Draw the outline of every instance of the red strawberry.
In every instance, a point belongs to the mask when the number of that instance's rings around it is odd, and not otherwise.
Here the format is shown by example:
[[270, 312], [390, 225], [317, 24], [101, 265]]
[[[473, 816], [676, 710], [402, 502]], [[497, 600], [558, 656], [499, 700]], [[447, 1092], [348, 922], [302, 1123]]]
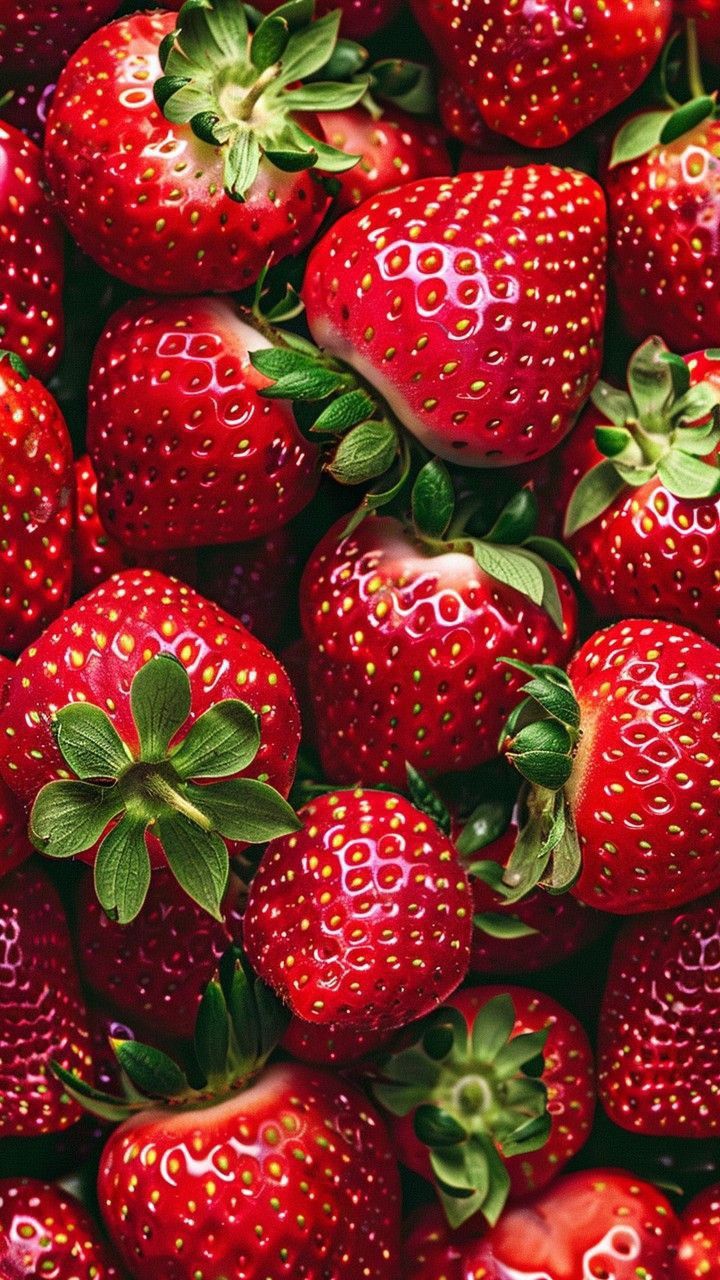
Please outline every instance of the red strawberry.
[[684, 903], [720, 886], [720, 868], [714, 824], [720, 732], [720, 649], [682, 627], [664, 622], [629, 619], [591, 636], [571, 661], [567, 676], [554, 668], [529, 668], [528, 696], [507, 723], [507, 754], [531, 785], [527, 803], [529, 818], [508, 864], [504, 878], [506, 901], [515, 902], [540, 881], [558, 893], [570, 888], [582, 903], [620, 914], [660, 910]]
[[286, 626], [289, 599], [296, 589], [297, 563], [297, 545], [291, 529], [283, 526], [259, 541], [210, 548], [200, 554], [200, 575], [205, 595], [238, 620], [266, 644], [275, 646]]
[[542, 166], [423, 180], [377, 197], [338, 222], [316, 246], [309, 261], [303, 293], [315, 342], [351, 365], [382, 393], [403, 425], [436, 455], [467, 465], [506, 466], [542, 456], [566, 434], [599, 373], [604, 305], [605, 212], [599, 186], [584, 175]]
[[711, 1186], [697, 1196], [685, 1209], [682, 1215], [682, 1231], [674, 1280], [716, 1280], [720, 1273], [720, 1186]]
[[473, 101], [490, 128], [530, 147], [550, 147], [565, 141], [624, 101], [643, 82], [660, 54], [672, 17], [672, 0], [642, 0], [631, 7], [617, 1], [603, 6], [569, 7], [557, 0], [545, 0], [539, 5], [519, 5], [510, 0], [411, 0], [411, 8], [444, 66]]
[[[316, 12], [319, 17], [338, 9], [342, 12], [341, 30], [343, 35], [358, 40], [363, 40], [373, 35], [381, 28], [389, 23], [401, 9], [404, 0], [316, 0]], [[268, 13], [274, 6], [274, 0], [259, 0], [257, 7], [261, 12]]]
[[62, 611], [70, 597], [72, 572], [71, 547], [74, 486], [72, 446], [65, 422], [53, 396], [31, 375], [19, 357], [0, 350], [0, 470], [4, 478], [4, 494], [0, 517], [0, 651], [15, 655], [31, 641]]
[[676, 113], [656, 111], [629, 120], [615, 140], [611, 165], [605, 179], [611, 229], [611, 264], [621, 316], [632, 338], [640, 339], [658, 333], [672, 350], [683, 353], [717, 345], [720, 340], [720, 302], [714, 285], [720, 266], [720, 120], [714, 119], [712, 99], [701, 99], [708, 104], [705, 118], [688, 130], [686, 108]]
[[232, 873], [222, 907], [223, 921], [215, 921], [184, 893], [172, 876], [161, 871], [153, 877], [144, 906], [135, 920], [125, 926], [109, 920], [98, 904], [89, 873], [84, 877], [79, 890], [76, 939], [81, 980], [95, 995], [120, 1012], [135, 1030], [146, 1035], [191, 1038], [200, 998], [221, 957], [232, 941], [239, 941], [241, 933], [240, 882]]
[[579, 568], [582, 587], [597, 616], [642, 615], [687, 623], [716, 643], [720, 643], [720, 582], [715, 571], [720, 557], [720, 469], [716, 450], [720, 439], [720, 352], [701, 352], [682, 360], [671, 356], [660, 339], [651, 339], [634, 354], [628, 369], [628, 395], [599, 381], [577, 427], [563, 447], [559, 459], [561, 483], [554, 480], [554, 494], [560, 508], [566, 508], [565, 529]]
[[435, 123], [417, 118], [397, 108], [385, 107], [381, 119], [377, 119], [362, 106], [343, 112], [320, 113], [319, 118], [325, 140], [338, 149], [362, 158], [352, 170], [338, 176], [340, 190], [334, 204], [338, 212], [347, 212], [373, 196], [404, 183], [427, 177], [451, 174], [452, 166], [441, 131]]
[[99, 1162], [98, 1197], [109, 1236], [136, 1280], [196, 1280], [197, 1275], [258, 1280], [285, 1275], [296, 1280], [393, 1280], [398, 1275], [399, 1190], [396, 1164], [381, 1121], [363, 1095], [327, 1072], [289, 1063], [263, 1068], [284, 1018], [260, 982], [251, 983], [240, 966], [225, 965], [220, 980], [209, 986], [199, 1013], [195, 1043], [203, 1087], [192, 1089], [181, 1069], [168, 1057], [133, 1041], [115, 1042], [115, 1052], [135, 1091], [126, 1103], [96, 1095], [64, 1072], [63, 1078], [73, 1093], [87, 1097], [87, 1108], [117, 1119], [129, 1115], [108, 1140]]
[[385, 1047], [392, 1033], [386, 1030], [367, 1030], [359, 1027], [334, 1024], [323, 1026], [293, 1016], [280, 1044], [294, 1058], [304, 1063], [332, 1066], [339, 1069], [356, 1064], [361, 1060]]
[[[495, 136], [487, 127], [474, 102], [466, 93], [455, 77], [448, 74], [442, 74], [438, 88], [438, 109], [441, 121], [448, 134], [462, 142], [465, 146], [480, 151], [484, 150], [487, 139]], [[483, 167], [478, 164], [477, 169]]]
[[253, 880], [244, 919], [244, 943], [248, 957], [262, 979], [289, 1005], [295, 1015], [309, 1022], [372, 1029], [396, 1028], [437, 1008], [455, 990], [467, 972], [472, 924], [468, 881], [451, 842], [428, 816], [399, 795], [359, 790], [327, 794], [303, 806], [298, 815], [303, 830], [269, 845]]
[[405, 785], [406, 761], [422, 772], [440, 773], [472, 767], [495, 756], [503, 719], [516, 701], [521, 682], [515, 672], [497, 660], [503, 656], [564, 662], [574, 643], [576, 612], [574, 595], [560, 572], [542, 566], [545, 583], [557, 596], [550, 614], [521, 591], [525, 584], [513, 571], [528, 566], [522, 551], [463, 536], [428, 545], [416, 531], [408, 530], [394, 517], [371, 516], [345, 538], [340, 523], [320, 542], [305, 568], [300, 595], [302, 626], [309, 649], [309, 675], [321, 756], [326, 775], [345, 783]]
[[9, 683], [9, 695], [0, 713], [4, 775], [29, 806], [34, 801], [31, 823], [33, 841], [51, 857], [79, 855], [95, 864], [95, 885], [103, 908], [124, 924], [138, 914], [148, 887], [151, 866], [168, 864], [185, 891], [218, 918], [228, 876], [228, 842], [232, 852], [297, 827], [293, 812], [277, 792], [286, 795], [291, 784], [299, 735], [296, 703], [285, 672], [275, 658], [237, 622], [189, 588], [154, 571], [128, 570], [113, 577], [69, 608], [19, 659]]
[[49, 1058], [54, 1057], [64, 1067], [87, 1072], [91, 1065], [87, 1019], [74, 962], [71, 942], [60, 898], [44, 872], [34, 862], [30, 862], [0, 879], [0, 971], [2, 975], [2, 1000], [0, 1004], [0, 1093], [3, 1103], [0, 1113], [0, 1137], [20, 1136], [29, 1137], [61, 1131], [77, 1121], [82, 1112], [49, 1072]]
[[64, 245], [62, 229], [42, 189], [42, 154], [32, 141], [12, 125], [0, 123], [0, 275], [4, 282], [0, 298], [0, 346], [21, 356], [31, 373], [44, 380], [53, 372], [60, 358], [63, 342], [62, 290], [64, 271]]
[[720, 65], [720, 5], [717, 0], [675, 0], [675, 12], [683, 21], [694, 19], [697, 30], [697, 39], [701, 58], [716, 67]]
[[339, 17], [331, 15], [311, 27], [298, 13], [295, 22], [266, 27], [252, 51], [244, 7], [233, 0], [216, 0], [212, 6], [193, 6], [176, 16], [167, 12], [139, 13], [115, 21], [92, 35], [67, 65], [58, 83], [46, 132], [46, 172], [57, 202], [77, 243], [111, 273], [143, 289], [168, 293], [240, 290], [255, 281], [271, 256], [276, 260], [298, 253], [313, 237], [330, 201], [311, 168], [342, 172], [356, 161], [313, 139], [303, 126], [315, 124], [314, 107], [343, 109], [356, 103], [367, 89], [365, 80], [333, 87], [297, 84], [327, 63], [335, 46]]
[[717, 956], [720, 951], [720, 894], [675, 911], [647, 915], [626, 923], [616, 940], [600, 1017], [599, 1062], [600, 1097], [612, 1122], [645, 1135], [709, 1138], [720, 1134], [720, 1101], [716, 1079], [720, 1040], [720, 993], [717, 982]]
[[89, 386], [88, 447], [98, 478], [98, 504], [103, 526], [134, 553], [255, 539], [275, 531], [307, 505], [317, 485], [317, 449], [300, 435], [289, 401], [264, 398], [259, 393], [271, 383], [250, 364], [249, 352], [271, 348], [271, 343], [247, 321], [253, 319], [226, 300], [207, 298], [192, 300], [134, 299], [111, 318], [95, 351]]
[[90, 33], [111, 17], [118, 7], [117, 0], [14, 0], [0, 0], [0, 74], [4, 80], [23, 82], [26, 78], [39, 72], [48, 75], [60, 69], [71, 54]]
[[57, 1186], [30, 1178], [13, 1179], [0, 1179], [0, 1275], [7, 1280], [119, 1280], [121, 1274], [90, 1215], [77, 1199]]
[[469, 1273], [460, 1265], [470, 1260], [479, 1240], [484, 1236], [487, 1228], [486, 1220], [479, 1213], [455, 1231], [450, 1228], [442, 1208], [438, 1205], [423, 1205], [406, 1220], [404, 1227], [403, 1253], [405, 1268], [402, 1273], [406, 1280], [477, 1280], [477, 1274]]
[[388, 1081], [374, 1085], [375, 1096], [395, 1117], [390, 1129], [401, 1160], [416, 1172], [434, 1181], [451, 1225], [457, 1226], [481, 1210], [490, 1223], [497, 1221], [508, 1195], [521, 1196], [546, 1185], [581, 1148], [590, 1133], [595, 1103], [592, 1055], [587, 1035], [566, 1010], [546, 995], [523, 987], [473, 987], [457, 992], [408, 1051], [404, 1035], [399, 1053], [382, 1068]]

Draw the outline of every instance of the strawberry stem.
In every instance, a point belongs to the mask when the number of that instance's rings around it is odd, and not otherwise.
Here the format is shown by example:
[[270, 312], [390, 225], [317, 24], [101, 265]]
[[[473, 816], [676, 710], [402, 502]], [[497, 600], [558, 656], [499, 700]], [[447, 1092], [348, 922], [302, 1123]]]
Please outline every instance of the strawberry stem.
[[692, 98], [700, 98], [706, 96], [706, 91], [702, 77], [697, 30], [695, 19], [688, 18], [686, 24], [686, 40], [688, 80]]

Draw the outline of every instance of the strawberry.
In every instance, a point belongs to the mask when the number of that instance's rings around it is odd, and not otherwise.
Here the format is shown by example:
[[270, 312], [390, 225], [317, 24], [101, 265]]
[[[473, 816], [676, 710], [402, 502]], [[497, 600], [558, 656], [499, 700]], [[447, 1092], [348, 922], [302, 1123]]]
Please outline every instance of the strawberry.
[[284, 1275], [299, 1280], [394, 1280], [398, 1272], [399, 1187], [396, 1164], [380, 1119], [361, 1093], [324, 1071], [290, 1063], [264, 1067], [285, 1019], [268, 991], [237, 963], [222, 966], [221, 978], [209, 984], [200, 1008], [195, 1040], [200, 1086], [192, 1087], [180, 1067], [162, 1053], [132, 1041], [115, 1041], [114, 1049], [131, 1087], [124, 1102], [92, 1090], [67, 1072], [59, 1072], [68, 1089], [97, 1114], [123, 1121], [110, 1137], [99, 1160], [98, 1198], [109, 1237], [136, 1280], [165, 1276], [178, 1280], [227, 1276], [256, 1280]]
[[717, 0], [675, 0], [675, 11], [682, 20], [694, 19], [697, 29], [697, 38], [700, 56], [714, 67], [720, 66], [720, 5]]
[[[438, 112], [443, 126], [448, 134], [463, 143], [465, 147], [474, 149], [480, 152], [484, 151], [487, 140], [495, 136], [489, 131], [472, 98], [468, 97], [463, 87], [454, 76], [445, 73], [441, 75], [438, 87]], [[483, 167], [478, 164], [477, 169]]]
[[615, 138], [610, 167], [605, 179], [611, 230], [611, 265], [621, 316], [631, 336], [638, 340], [657, 333], [672, 350], [683, 353], [716, 346], [720, 337], [720, 305], [714, 285], [720, 265], [716, 228], [720, 194], [720, 120], [715, 118], [713, 98], [702, 98], [675, 111], [650, 111], [630, 119]]
[[[402, 9], [403, 0], [316, 0], [316, 11], [318, 18], [339, 9], [342, 15], [341, 22], [341, 29], [344, 36], [357, 40], [367, 39], [389, 23]], [[261, 12], [268, 13], [273, 7], [273, 0], [259, 0], [257, 7]]]
[[71, 442], [62, 414], [52, 395], [31, 375], [21, 359], [10, 352], [0, 350], [0, 467], [5, 481], [0, 520], [0, 651], [15, 655], [64, 609], [70, 596], [72, 572], [71, 550], [74, 480]]
[[89, 1213], [75, 1197], [57, 1186], [34, 1179], [2, 1178], [0, 1182], [0, 1275], [6, 1280], [45, 1280], [120, 1280], [121, 1274]]
[[281, 1042], [283, 1048], [294, 1058], [305, 1063], [331, 1066], [341, 1069], [347, 1066], [356, 1066], [363, 1059], [375, 1054], [388, 1044], [392, 1033], [386, 1030], [369, 1030], [352, 1026], [332, 1024], [321, 1026], [293, 1016], [288, 1026]]
[[12, 126], [20, 131], [40, 148], [43, 146], [47, 114], [55, 87], [55, 83], [46, 84], [42, 79], [37, 82], [13, 86], [12, 90], [7, 92], [4, 100], [0, 100], [0, 116], [4, 124]]
[[200, 554], [199, 570], [205, 596], [236, 618], [265, 644], [274, 646], [280, 638], [287, 622], [288, 602], [296, 590], [297, 564], [297, 545], [291, 529], [285, 525], [259, 541], [209, 548]]
[[718, 1022], [720, 1006], [714, 955], [720, 947], [720, 894], [677, 910], [649, 915], [625, 923], [615, 943], [600, 1019], [599, 1056], [599, 1093], [610, 1119], [621, 1127], [647, 1135], [710, 1138], [720, 1133], [720, 1108], [715, 1065], [720, 1049]]
[[45, 149], [47, 177], [61, 212], [78, 244], [109, 272], [138, 287], [164, 293], [239, 290], [257, 279], [271, 254], [277, 260], [297, 253], [311, 240], [330, 200], [311, 169], [340, 173], [357, 162], [311, 137], [315, 109], [344, 109], [357, 103], [368, 87], [365, 77], [344, 85], [301, 85], [302, 79], [320, 70], [333, 55], [340, 14], [331, 14], [312, 25], [312, 4], [283, 6], [278, 17], [261, 24], [249, 42], [246, 9], [235, 0], [214, 0], [213, 5], [192, 5], [176, 16], [168, 12], [140, 13], [116, 20], [90, 37], [65, 68], [59, 80], [47, 126]]
[[88, 447], [98, 478], [98, 507], [103, 526], [121, 543], [136, 553], [261, 538], [288, 521], [310, 501], [317, 485], [316, 448], [301, 437], [289, 402], [260, 397], [269, 382], [250, 363], [249, 352], [271, 348], [271, 342], [247, 321], [253, 318], [226, 300], [207, 298], [187, 300], [134, 299], [111, 318], [95, 351], [90, 378], [88, 416]]
[[456, 1230], [451, 1230], [441, 1206], [436, 1205], [424, 1205], [413, 1212], [404, 1224], [403, 1256], [405, 1261], [405, 1268], [402, 1274], [405, 1280], [472, 1280], [477, 1277], [464, 1271], [460, 1264], [469, 1261], [478, 1242], [486, 1232], [486, 1221], [481, 1214], [477, 1214]]
[[0, 878], [0, 962], [3, 996], [0, 1006], [0, 1093], [4, 1102], [0, 1114], [0, 1137], [29, 1137], [61, 1131], [78, 1121], [81, 1111], [50, 1073], [47, 1065], [52, 1055], [63, 1067], [87, 1071], [91, 1065], [87, 1016], [75, 967], [70, 936], [60, 898], [42, 869], [33, 861]]
[[90, 33], [111, 17], [118, 7], [117, 0], [19, 0], [0, 0], [0, 75], [3, 79], [21, 83], [30, 75], [44, 74], [48, 76], [60, 69], [71, 54]]
[[185, 891], [218, 919], [228, 877], [228, 846], [234, 852], [299, 825], [284, 798], [291, 784], [299, 735], [296, 704], [289, 682], [279, 663], [242, 626], [187, 587], [150, 569], [120, 572], [72, 606], [20, 658], [9, 681], [5, 704], [0, 712], [0, 733], [5, 744], [2, 773], [31, 809], [31, 837], [47, 856], [63, 858], [78, 854], [95, 865], [95, 883], [101, 905], [113, 917], [126, 924], [138, 914], [148, 888], [151, 867], [168, 864]]
[[720, 1186], [715, 1185], [708, 1188], [693, 1199], [682, 1214], [682, 1232], [676, 1265], [675, 1280], [712, 1280], [720, 1274]]
[[400, 1051], [383, 1066], [384, 1081], [374, 1084], [375, 1097], [397, 1118], [391, 1122], [391, 1131], [400, 1159], [417, 1173], [433, 1180], [450, 1223], [456, 1227], [480, 1211], [492, 1223], [498, 1220], [509, 1194], [516, 1197], [545, 1186], [580, 1149], [590, 1133], [595, 1103], [592, 1054], [587, 1036], [571, 1015], [550, 997], [523, 987], [471, 987], [458, 992], [407, 1048], [408, 1034], [401, 1037]]
[[445, 68], [474, 102], [489, 128], [529, 147], [549, 147], [559, 145], [624, 101], [645, 79], [661, 52], [672, 19], [672, 0], [642, 0], [631, 7], [612, 0], [604, 7], [590, 6], [570, 8], [556, 0], [545, 0], [541, 7], [517, 5], [510, 0], [411, 0], [412, 10]]
[[62, 229], [45, 195], [42, 185], [42, 153], [32, 141], [12, 125], [0, 122], [0, 271], [4, 284], [0, 297], [0, 345], [22, 357], [30, 372], [46, 381], [59, 363], [63, 342], [62, 292], [64, 271], [64, 245]]
[[240, 883], [232, 873], [222, 905], [222, 921], [215, 921], [186, 895], [171, 875], [159, 870], [152, 880], [143, 908], [133, 922], [123, 926], [108, 919], [99, 906], [89, 873], [82, 879], [78, 894], [76, 942], [81, 979], [96, 997], [118, 1011], [136, 1031], [155, 1037], [191, 1038], [201, 995], [226, 948], [241, 936]]
[[193, 549], [163, 552], [139, 551], [135, 556], [107, 533], [100, 519], [97, 501], [97, 478], [90, 459], [86, 454], [75, 461], [75, 513], [73, 539], [73, 596], [83, 595], [123, 568], [130, 567], [142, 562], [143, 567], [157, 568], [179, 578], [186, 583], [194, 586], [198, 576], [196, 554]]
[[251, 885], [244, 921], [244, 944], [248, 957], [261, 978], [288, 1004], [294, 1014], [310, 1022], [377, 1030], [396, 1028], [437, 1008], [458, 987], [468, 968], [471, 926], [469, 883], [450, 841], [434, 822], [400, 795], [358, 790], [322, 795], [299, 810], [302, 831], [269, 844]]
[[309, 325], [316, 343], [352, 366], [382, 393], [403, 425], [434, 454], [465, 465], [506, 466], [542, 456], [568, 432], [600, 369], [604, 307], [605, 218], [603, 193], [594, 181], [582, 175], [542, 166], [423, 180], [377, 196], [333, 226], [310, 254], [303, 292]]
[[339, 212], [347, 212], [371, 197], [403, 183], [427, 177], [452, 174], [452, 164], [444, 142], [442, 132], [434, 122], [419, 119], [397, 108], [384, 108], [380, 119], [360, 106], [343, 112], [319, 113], [319, 119], [325, 141], [339, 150], [362, 157], [353, 169], [337, 177], [340, 189], [335, 201], [335, 209]]
[[[419, 524], [406, 528], [396, 517], [372, 515], [345, 537], [339, 524], [325, 536], [307, 563], [300, 589], [302, 627], [309, 649], [308, 670], [322, 762], [327, 776], [345, 783], [404, 785], [406, 764], [437, 774], [472, 767], [495, 756], [503, 719], [517, 700], [520, 683], [515, 672], [497, 660], [504, 655], [564, 662], [575, 641], [576, 602], [567, 581], [537, 555], [528, 520], [529, 494], [518, 494], [483, 540], [459, 531], [446, 532], [446, 517], [453, 505], [441, 464], [431, 462], [418, 478], [414, 493], [425, 496]], [[434, 537], [421, 529], [437, 520]]]
[[527, 800], [528, 819], [507, 865], [503, 882], [506, 902], [515, 902], [540, 881], [555, 892], [571, 891], [584, 904], [621, 914], [660, 910], [682, 904], [720, 887], [720, 872], [713, 821], [716, 805], [718, 743], [720, 739], [720, 649], [679, 625], [629, 618], [591, 636], [572, 659], [567, 675], [553, 667], [527, 668], [526, 699], [511, 716], [506, 728], [506, 754], [530, 784]]

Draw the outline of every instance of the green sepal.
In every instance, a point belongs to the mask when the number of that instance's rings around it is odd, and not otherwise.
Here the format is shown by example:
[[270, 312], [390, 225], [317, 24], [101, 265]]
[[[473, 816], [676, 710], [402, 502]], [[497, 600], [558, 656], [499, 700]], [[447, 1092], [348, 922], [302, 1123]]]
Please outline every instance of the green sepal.
[[190, 1087], [184, 1072], [173, 1060], [161, 1050], [134, 1040], [112, 1039], [111, 1044], [117, 1060], [123, 1071], [142, 1094], [149, 1097], [172, 1098], [188, 1093]]
[[[549, 665], [530, 665], [516, 659], [503, 659], [503, 664], [522, 672], [530, 678], [522, 690], [528, 699], [564, 725], [576, 729], [580, 726], [580, 709], [570, 679], [562, 669]], [[519, 724], [524, 705], [523, 703], [506, 722], [505, 734], [511, 733]]]
[[393, 465], [386, 476], [382, 477], [365, 495], [343, 529], [342, 536], [347, 537], [357, 528], [368, 515], [385, 507], [398, 500], [409, 482], [411, 471], [411, 457], [406, 438], [401, 435], [398, 442], [398, 452]]
[[18, 354], [12, 351], [0, 348], [0, 362], [7, 361], [13, 372], [26, 381], [31, 377], [30, 372], [26, 364]]
[[315, 433], [332, 433], [340, 436], [353, 427], [368, 420], [375, 414], [377, 406], [365, 391], [359, 389], [346, 392], [327, 406], [315, 421], [311, 429]]
[[468, 874], [479, 879], [496, 893], [501, 893], [503, 880], [503, 867], [498, 863], [492, 860], [481, 860], [471, 863], [467, 868]]
[[223, 918], [221, 906], [227, 887], [229, 875], [229, 857], [227, 848], [220, 836], [209, 830], [203, 830], [183, 814], [167, 812], [158, 817], [153, 828], [163, 848], [170, 870], [184, 891], [207, 912], [221, 922]]
[[59, 710], [53, 717], [53, 731], [59, 751], [72, 771], [82, 780], [116, 779], [132, 760], [130, 753], [121, 739], [106, 713], [99, 707], [87, 702], [74, 702]]
[[653, 110], [636, 115], [623, 125], [614, 139], [609, 167], [613, 169], [619, 165], [638, 159], [646, 154], [659, 144], [664, 129], [672, 115], [672, 110]]
[[503, 1154], [509, 1158], [535, 1152], [543, 1148], [550, 1138], [552, 1126], [552, 1120], [550, 1115], [546, 1113], [542, 1116], [531, 1118], [512, 1135], [505, 1140], [502, 1146]]
[[150, 883], [151, 871], [145, 836], [146, 819], [135, 819], [126, 814], [110, 831], [102, 841], [98, 849], [94, 866], [94, 882], [97, 899], [108, 917], [124, 925], [133, 920], [139, 913], [144, 903]]
[[451, 828], [451, 817], [446, 806], [439, 795], [430, 787], [422, 776], [410, 763], [406, 762], [407, 791], [415, 807], [429, 816], [445, 835], [449, 835]]
[[[344, 390], [347, 385], [347, 376], [317, 363], [307, 360], [304, 365], [284, 374], [271, 386], [262, 389], [260, 394], [266, 399], [285, 399], [303, 402], [322, 401], [337, 392]], [[255, 357], [260, 353], [253, 353], [251, 360], [255, 361]]]
[[275, 12], [266, 16], [260, 24], [253, 35], [250, 50], [250, 58], [253, 66], [259, 71], [264, 71], [275, 63], [281, 60], [289, 42], [291, 33], [289, 24], [282, 14]]
[[682, 105], [673, 111], [661, 131], [660, 140], [661, 144], [668, 145], [710, 117], [714, 117], [717, 105], [714, 97], [702, 95]]
[[104, 1092], [89, 1085], [78, 1076], [62, 1067], [57, 1061], [51, 1059], [50, 1066], [53, 1074], [63, 1085], [68, 1095], [85, 1110], [101, 1119], [114, 1123], [126, 1120], [133, 1110], [126, 1100]]
[[394, 425], [386, 419], [378, 421], [367, 421], [353, 428], [341, 439], [334, 456], [327, 468], [329, 472], [338, 483], [349, 486], [363, 484], [384, 474], [392, 464], [398, 451], [398, 433]]
[[455, 496], [453, 483], [447, 467], [440, 459], [432, 459], [421, 468], [413, 485], [411, 499], [413, 520], [418, 532], [430, 538], [441, 538], [445, 533], [453, 517], [455, 506]]
[[225, 1078], [230, 1044], [230, 1034], [228, 1008], [222, 986], [218, 980], [211, 980], [206, 987], [198, 1009], [194, 1035], [194, 1049], [196, 1061], [207, 1082], [211, 1083]]
[[455, 841], [456, 848], [461, 857], [466, 858], [500, 838], [506, 830], [510, 819], [509, 806], [502, 801], [488, 800], [480, 803], [466, 821], [460, 834]]
[[[526, 823], [520, 832], [505, 870], [502, 893], [507, 904], [511, 905], [523, 898], [540, 884], [554, 892], [565, 892], [572, 887], [581, 872], [581, 853], [579, 844], [562, 792], [552, 792], [539, 789], [531, 800], [531, 810]], [[552, 862], [549, 881], [545, 875]]]
[[138, 670], [132, 682], [130, 693], [131, 711], [138, 734], [143, 761], [159, 761], [166, 757], [169, 744], [188, 718], [191, 707], [191, 692], [188, 674], [180, 662], [171, 655], [161, 654], [153, 658]]
[[625, 481], [611, 461], [605, 460], [596, 465], [581, 478], [572, 495], [566, 512], [564, 524], [564, 536], [569, 537], [604, 513], [627, 486]]
[[494, 543], [518, 545], [533, 534], [537, 524], [539, 512], [537, 500], [534, 493], [526, 487], [518, 490], [511, 496], [492, 527], [484, 536], [483, 541]]
[[208, 786], [197, 786], [191, 783], [185, 783], [184, 793], [195, 807], [207, 817], [213, 829], [226, 838], [251, 844], [261, 844], [300, 829], [302, 824], [290, 804], [273, 788], [267, 784], [253, 778], [233, 778]]
[[314, 82], [288, 91], [285, 99], [295, 111], [324, 112], [330, 110], [344, 110], [352, 108], [364, 97], [370, 82], [368, 78], [361, 78], [350, 84], [336, 84], [329, 82]]
[[479, 913], [473, 916], [473, 924], [484, 933], [496, 940], [509, 941], [516, 940], [538, 934], [537, 930], [526, 924], [514, 915], [505, 915], [495, 912], [493, 913]]
[[30, 838], [35, 848], [47, 856], [61, 858], [70, 857], [93, 847], [101, 837], [108, 826], [124, 809], [124, 801], [118, 786], [102, 787], [83, 782], [62, 780], [47, 784], [38, 794], [32, 808], [29, 827]]
[[422, 1104], [416, 1108], [413, 1118], [413, 1126], [417, 1137], [428, 1146], [435, 1148], [444, 1148], [450, 1146], [454, 1146], [467, 1139], [467, 1133], [464, 1127], [452, 1116], [435, 1106], [427, 1104]]
[[658, 464], [657, 471], [660, 480], [670, 492], [681, 498], [692, 499], [701, 499], [716, 496], [720, 491], [720, 470], [717, 466], [706, 463], [699, 458], [675, 448], [668, 451]]
[[508, 994], [501, 994], [491, 999], [476, 1013], [471, 1033], [471, 1045], [473, 1055], [486, 1063], [493, 1063], [503, 1047], [511, 1037], [515, 1023], [515, 1011], [512, 999]]
[[207, 709], [191, 726], [186, 735], [170, 754], [172, 765], [181, 778], [222, 778], [239, 772], [250, 765], [257, 754], [260, 744], [260, 728], [258, 716], [242, 701], [235, 699], [226, 699]]
[[537, 1032], [522, 1033], [506, 1040], [497, 1053], [494, 1064], [498, 1074], [504, 1078], [509, 1078], [517, 1074], [519, 1070], [542, 1054], [545, 1048], [548, 1036], [547, 1028]]
[[370, 69], [373, 95], [379, 99], [391, 102], [410, 114], [421, 116], [432, 116], [436, 110], [436, 99], [434, 77], [430, 68], [423, 64], [398, 58], [388, 58], [375, 62]]

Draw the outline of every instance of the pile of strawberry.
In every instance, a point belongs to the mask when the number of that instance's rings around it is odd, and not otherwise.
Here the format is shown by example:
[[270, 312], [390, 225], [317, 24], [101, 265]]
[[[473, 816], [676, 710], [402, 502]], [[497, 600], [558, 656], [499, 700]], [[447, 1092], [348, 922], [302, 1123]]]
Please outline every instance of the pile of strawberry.
[[0, 0], [0, 1280], [720, 1280], [720, 106], [720, 4], [715, 0], [408, 0], [168, 0], [163, 8], [116, 0]]

